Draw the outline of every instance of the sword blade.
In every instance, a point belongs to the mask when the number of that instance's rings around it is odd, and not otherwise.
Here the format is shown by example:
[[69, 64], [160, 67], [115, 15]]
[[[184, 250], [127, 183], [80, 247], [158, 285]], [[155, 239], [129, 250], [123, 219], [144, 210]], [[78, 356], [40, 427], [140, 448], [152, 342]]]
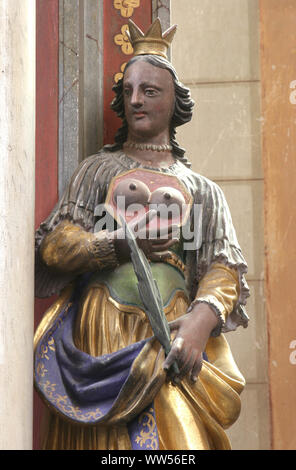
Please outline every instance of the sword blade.
[[[131, 259], [138, 282], [138, 286], [139, 294], [143, 304], [145, 312], [150, 322], [153, 333], [163, 347], [166, 357], [169, 353], [171, 348], [171, 341], [169, 324], [164, 313], [163, 304], [160, 292], [157, 283], [153, 277], [153, 274], [149, 263], [143, 251], [139, 248], [133, 232], [125, 221], [123, 217], [121, 217], [122, 226], [124, 227], [127, 240], [131, 253]], [[171, 366], [176, 375], [179, 371], [176, 362]]]

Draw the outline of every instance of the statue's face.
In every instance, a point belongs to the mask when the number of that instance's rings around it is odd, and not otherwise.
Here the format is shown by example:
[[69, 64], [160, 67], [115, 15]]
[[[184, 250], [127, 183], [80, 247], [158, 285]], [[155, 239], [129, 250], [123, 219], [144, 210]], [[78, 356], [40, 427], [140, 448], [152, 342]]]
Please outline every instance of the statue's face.
[[150, 138], [154, 138], [169, 132], [169, 126], [174, 111], [175, 99], [175, 91], [172, 76], [168, 70], [156, 67], [143, 60], [139, 60], [130, 66], [126, 70], [123, 83], [125, 114], [128, 125], [129, 137], [137, 141], [146, 141]]

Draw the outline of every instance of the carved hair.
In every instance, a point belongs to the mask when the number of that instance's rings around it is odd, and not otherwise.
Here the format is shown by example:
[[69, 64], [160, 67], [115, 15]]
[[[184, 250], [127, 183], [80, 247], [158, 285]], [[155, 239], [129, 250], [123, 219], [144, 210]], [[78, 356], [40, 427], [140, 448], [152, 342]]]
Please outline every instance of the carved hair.
[[[134, 63], [139, 60], [143, 60], [157, 67], [166, 69], [171, 73], [175, 89], [175, 107], [170, 126], [170, 143], [173, 148], [173, 153], [175, 157], [187, 166], [192, 166], [185, 156], [185, 150], [181, 148], [175, 139], [176, 133], [176, 127], [184, 124], [190, 121], [192, 117], [192, 113], [194, 102], [191, 98], [189, 89], [179, 82], [175, 69], [167, 60], [159, 56], [151, 55], [143, 55], [141, 56], [136, 56], [129, 61], [125, 69], [125, 70]], [[115, 136], [115, 143], [112, 145], [104, 147], [110, 151], [121, 149], [128, 136], [128, 125], [125, 117], [123, 87], [123, 79], [120, 79], [113, 89], [116, 95], [111, 104], [111, 107], [123, 121], [123, 125], [117, 132]]]

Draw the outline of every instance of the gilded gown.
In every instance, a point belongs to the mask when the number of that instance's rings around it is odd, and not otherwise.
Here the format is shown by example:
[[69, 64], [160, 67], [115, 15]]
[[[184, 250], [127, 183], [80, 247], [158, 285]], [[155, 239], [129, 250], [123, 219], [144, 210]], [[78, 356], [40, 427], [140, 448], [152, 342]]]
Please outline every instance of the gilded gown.
[[[230, 449], [230, 443], [224, 430], [234, 423], [239, 416], [241, 404], [240, 398], [245, 382], [235, 363], [224, 334], [240, 325], [247, 326], [248, 318], [244, 309], [249, 290], [244, 277], [247, 267], [238, 244], [228, 208], [220, 188], [216, 185], [178, 162], [166, 169], [154, 169], [161, 173], [177, 177], [187, 189], [195, 202], [203, 206], [200, 242], [196, 249], [184, 250], [181, 242], [174, 250], [173, 262], [151, 263], [151, 268], [160, 290], [166, 317], [169, 322], [186, 313], [191, 302], [197, 299], [218, 305], [224, 319], [222, 329], [209, 339], [204, 356], [203, 366], [196, 383], [184, 378], [179, 385], [173, 385], [162, 367], [164, 360], [163, 349], [153, 335], [136, 286], [136, 280], [131, 263], [104, 269], [103, 259], [93, 257], [87, 248], [92, 239], [95, 223], [95, 207], [105, 200], [113, 177], [142, 166], [121, 152], [109, 152], [103, 149], [100, 153], [85, 160], [76, 171], [63, 197], [52, 213], [36, 232], [36, 295], [43, 297], [60, 292], [58, 299], [45, 314], [35, 334], [35, 386], [48, 406], [49, 413], [43, 449], [97, 449], [101, 450], [150, 449], [198, 450], [203, 449]], [[115, 360], [127, 362], [122, 375], [116, 362], [111, 372], [108, 368]]]

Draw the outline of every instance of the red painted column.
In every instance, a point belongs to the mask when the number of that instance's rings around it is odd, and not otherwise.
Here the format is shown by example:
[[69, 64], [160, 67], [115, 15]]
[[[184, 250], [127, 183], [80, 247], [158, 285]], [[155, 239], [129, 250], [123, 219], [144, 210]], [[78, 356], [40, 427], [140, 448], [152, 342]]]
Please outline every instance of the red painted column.
[[128, 19], [132, 19], [145, 33], [152, 21], [152, 0], [143, 0], [124, 2], [120, 0], [104, 0], [104, 144], [113, 143], [115, 134], [118, 128], [121, 127], [121, 121], [109, 107], [114, 97], [113, 86], [121, 75], [125, 65], [130, 59], [133, 51], [125, 33], [127, 27]]
[[57, 200], [58, 194], [58, 77], [58, 0], [37, 0], [36, 63], [36, 210], [36, 228], [50, 212]]
[[[36, 171], [35, 228], [48, 216], [58, 199], [58, 51], [59, 9], [58, 0], [36, 0]], [[39, 435], [42, 412], [42, 405], [35, 391], [34, 398], [34, 448], [39, 449]], [[52, 299], [36, 299], [35, 304], [35, 328], [45, 311], [53, 303]]]

